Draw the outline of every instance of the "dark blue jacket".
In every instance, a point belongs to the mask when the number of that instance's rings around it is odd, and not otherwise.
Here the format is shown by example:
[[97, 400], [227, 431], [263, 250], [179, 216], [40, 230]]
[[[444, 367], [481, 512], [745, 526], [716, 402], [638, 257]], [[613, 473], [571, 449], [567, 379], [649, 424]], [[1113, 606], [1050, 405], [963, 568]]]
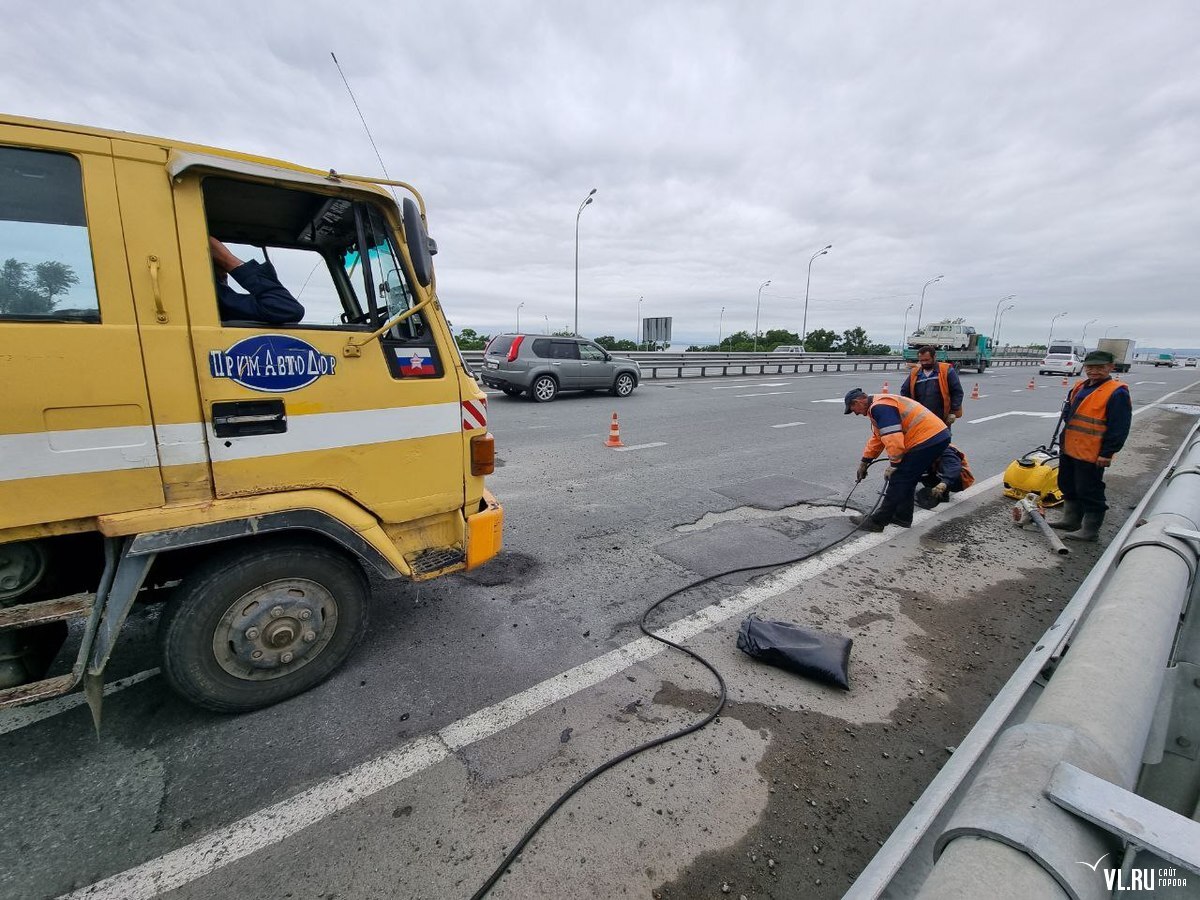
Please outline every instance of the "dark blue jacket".
[[950, 397], [950, 408], [945, 410], [938, 377], [938, 364], [935, 364], [931, 377], [922, 378], [925, 370], [919, 370], [915, 388], [915, 397], [909, 391], [910, 376], [906, 375], [901, 383], [901, 395], [915, 400], [944, 420], [951, 411], [961, 409], [964, 398], [964, 393], [956, 367], [952, 365], [948, 366], [947, 379]]
[[219, 280], [216, 285], [220, 317], [224, 320], [244, 320], [277, 324], [292, 324], [300, 321], [304, 315], [304, 308], [278, 280], [273, 265], [251, 260], [232, 270], [229, 274], [238, 284], [251, 293], [243, 295]]

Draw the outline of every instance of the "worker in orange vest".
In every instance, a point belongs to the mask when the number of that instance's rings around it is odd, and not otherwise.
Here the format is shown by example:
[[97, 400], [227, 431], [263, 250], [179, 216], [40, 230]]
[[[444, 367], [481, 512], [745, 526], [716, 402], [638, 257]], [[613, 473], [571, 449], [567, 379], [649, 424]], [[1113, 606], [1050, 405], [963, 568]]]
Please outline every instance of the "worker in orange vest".
[[918, 365], [912, 368], [908, 377], [901, 385], [901, 395], [914, 399], [930, 410], [949, 426], [962, 415], [964, 392], [956, 368], [948, 362], [936, 362], [936, 349], [932, 346], [921, 346], [917, 354]]
[[1110, 378], [1114, 367], [1113, 353], [1094, 349], [1085, 356], [1083, 363], [1086, 380], [1077, 382], [1071, 389], [1063, 406], [1061, 449], [1058, 471], [1058, 485], [1064, 497], [1064, 517], [1059, 521], [1050, 524], [1052, 528], [1065, 530], [1064, 539], [1083, 541], [1096, 541], [1107, 509], [1105, 494], [1104, 473], [1127, 439], [1131, 424], [1132, 402], [1127, 385]]
[[922, 486], [917, 489], [915, 495], [916, 504], [927, 509], [932, 509], [942, 502], [948, 502], [951, 493], [958, 493], [972, 486], [976, 481], [970, 469], [966, 455], [952, 443], [947, 445], [941, 456], [934, 460], [929, 469], [920, 479]]
[[890, 465], [885, 474], [887, 485], [883, 498], [875, 512], [855, 522], [866, 531], [881, 532], [889, 523], [908, 528], [912, 524], [915, 492], [918, 481], [934, 461], [940, 457], [950, 443], [950, 432], [944, 422], [915, 400], [897, 395], [869, 396], [858, 387], [844, 395], [845, 413], [870, 417], [872, 433], [866, 444], [856, 474], [859, 481], [866, 477], [869, 464], [886, 450]]

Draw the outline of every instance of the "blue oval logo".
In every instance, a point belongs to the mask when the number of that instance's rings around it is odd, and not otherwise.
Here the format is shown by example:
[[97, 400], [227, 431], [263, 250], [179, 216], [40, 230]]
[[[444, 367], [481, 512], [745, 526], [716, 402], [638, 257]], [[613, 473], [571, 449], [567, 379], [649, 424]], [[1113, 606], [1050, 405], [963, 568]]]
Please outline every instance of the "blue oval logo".
[[337, 357], [321, 352], [306, 342], [290, 335], [268, 334], [252, 336], [237, 342], [226, 350], [209, 350], [210, 375], [215, 378], [227, 378], [239, 385], [254, 391], [275, 393], [291, 392], [310, 385], [323, 376], [335, 374]]

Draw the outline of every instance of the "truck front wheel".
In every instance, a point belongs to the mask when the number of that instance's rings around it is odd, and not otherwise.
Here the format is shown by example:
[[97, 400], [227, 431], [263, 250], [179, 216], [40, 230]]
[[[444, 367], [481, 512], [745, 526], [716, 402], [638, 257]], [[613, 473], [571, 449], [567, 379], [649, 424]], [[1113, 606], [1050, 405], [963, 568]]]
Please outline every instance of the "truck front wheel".
[[359, 564], [340, 552], [311, 541], [274, 540], [230, 547], [213, 555], [186, 576], [167, 605], [160, 626], [163, 672], [171, 686], [190, 703], [219, 712], [241, 712], [262, 708], [308, 690], [328, 677], [350, 654], [366, 628], [369, 591], [365, 576]]

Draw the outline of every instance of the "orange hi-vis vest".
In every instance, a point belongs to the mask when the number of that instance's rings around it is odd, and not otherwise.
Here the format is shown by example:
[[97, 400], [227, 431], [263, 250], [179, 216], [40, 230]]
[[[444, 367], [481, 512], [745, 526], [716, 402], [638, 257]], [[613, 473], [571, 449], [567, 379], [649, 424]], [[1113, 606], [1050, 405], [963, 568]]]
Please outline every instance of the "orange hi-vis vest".
[[[1102, 440], [1106, 430], [1108, 400], [1122, 384], [1111, 378], [1095, 388], [1071, 414], [1063, 429], [1062, 449], [1065, 454], [1075, 459], [1094, 463], [1098, 459]], [[1075, 396], [1087, 382], [1081, 380], [1070, 390], [1068, 406], [1073, 405]]]
[[[957, 410], [951, 409], [950, 391], [948, 374], [951, 367], [949, 363], [938, 361], [937, 366], [939, 388], [943, 401], [943, 414], [948, 415], [952, 412], [956, 415], [961, 415], [961, 409]], [[917, 378], [920, 371], [920, 365], [911, 368], [908, 388], [910, 396], [915, 397]]]
[[881, 435], [875, 420], [871, 418], [872, 435], [865, 446], [862, 456], [864, 460], [874, 460], [885, 450], [892, 465], [898, 465], [907, 450], [948, 431], [943, 421], [918, 402], [906, 397], [888, 394], [874, 397], [870, 406], [891, 405], [897, 409], [901, 419], [900, 430]]

